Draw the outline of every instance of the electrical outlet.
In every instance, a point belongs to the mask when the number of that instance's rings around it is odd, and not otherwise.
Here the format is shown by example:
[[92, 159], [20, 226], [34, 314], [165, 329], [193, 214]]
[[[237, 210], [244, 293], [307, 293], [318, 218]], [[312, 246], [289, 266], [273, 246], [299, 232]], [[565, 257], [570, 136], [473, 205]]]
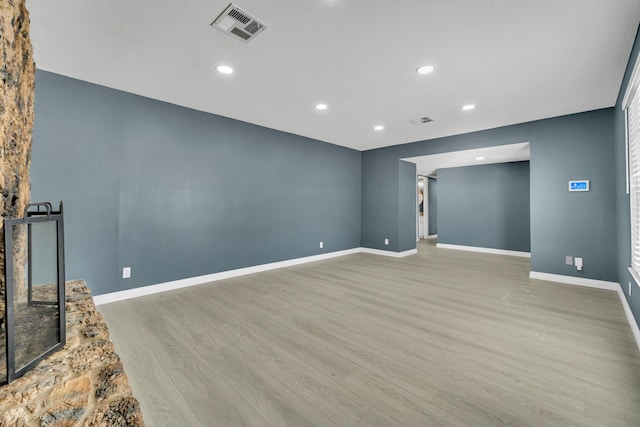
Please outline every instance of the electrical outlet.
[[127, 279], [131, 277], [131, 267], [124, 267], [122, 271], [122, 277], [123, 279]]
[[567, 256], [566, 255], [565, 260], [566, 265], [573, 265], [573, 257], [571, 256]]
[[319, 249], [320, 247], [322, 249], [324, 245], [323, 241], [320, 241], [319, 245]]
[[575, 265], [578, 271], [582, 271], [583, 267], [583, 259], [580, 257], [574, 257]]
[[389, 239], [385, 238], [384, 240], [384, 244], [387, 245], [389, 245]]

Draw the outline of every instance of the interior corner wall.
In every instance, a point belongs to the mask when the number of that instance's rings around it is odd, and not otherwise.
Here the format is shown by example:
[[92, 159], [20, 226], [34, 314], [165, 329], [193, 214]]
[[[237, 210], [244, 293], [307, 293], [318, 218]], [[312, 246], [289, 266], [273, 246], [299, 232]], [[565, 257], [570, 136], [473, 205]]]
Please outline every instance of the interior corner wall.
[[[397, 170], [399, 159], [432, 154], [526, 142], [530, 142], [531, 156], [530, 161], [531, 270], [539, 272], [617, 282], [616, 209], [614, 158], [613, 108], [603, 109], [453, 136], [366, 151], [362, 156], [362, 169], [368, 173], [363, 182], [362, 245], [376, 248], [381, 234], [398, 224], [397, 215], [381, 215], [380, 211], [388, 212], [390, 208], [384, 205], [398, 200]], [[591, 182], [591, 191], [584, 193], [569, 193], [568, 180], [588, 178]], [[583, 257], [584, 269], [580, 272], [574, 267], [565, 265], [566, 255]], [[394, 182], [382, 185], [387, 177]]]
[[[616, 195], [617, 229], [617, 251], [618, 255], [617, 266], [618, 280], [622, 287], [626, 298], [638, 324], [640, 325], [640, 290], [628, 270], [631, 263], [631, 237], [630, 214], [630, 199], [627, 193], [626, 158], [626, 141], [625, 118], [622, 102], [628, 86], [634, 66], [640, 54], [640, 26], [635, 41], [615, 108], [614, 126], [615, 130], [615, 163]], [[632, 295], [628, 294], [628, 283], [632, 284]]]
[[[38, 70], [36, 78], [32, 171], [32, 201], [65, 201], [66, 272], [69, 279], [86, 279], [95, 295], [251, 266], [359, 247], [361, 232], [361, 153], [350, 149], [130, 94]], [[131, 279], [121, 279], [122, 267], [132, 267]]]
[[439, 196], [438, 203], [438, 215], [441, 219], [438, 234], [438, 243], [525, 252], [530, 252], [530, 196], [529, 161], [505, 163], [438, 169]]

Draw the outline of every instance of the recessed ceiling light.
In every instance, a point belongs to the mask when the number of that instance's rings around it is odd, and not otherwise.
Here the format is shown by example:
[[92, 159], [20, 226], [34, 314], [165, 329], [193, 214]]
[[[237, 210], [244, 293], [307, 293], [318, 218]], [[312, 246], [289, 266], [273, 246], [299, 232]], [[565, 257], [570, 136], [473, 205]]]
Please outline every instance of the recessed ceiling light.
[[328, 107], [328, 105], [323, 103], [318, 103], [320, 104], [316, 104], [315, 108], [318, 110], [326, 110]]
[[423, 65], [416, 69], [416, 72], [419, 74], [428, 74], [434, 71], [434, 67], [430, 65]]
[[217, 71], [223, 74], [232, 74], [234, 71], [232, 67], [225, 65], [218, 65], [216, 68]]
[[475, 158], [477, 161], [483, 160], [486, 158], [483, 156], [479, 156]]
[[380, 131], [384, 130], [384, 126], [382, 125], [377, 125], [373, 127], [375, 131]]
[[477, 107], [473, 104], [467, 104], [469, 105], [464, 105], [462, 108], [462, 110], [467, 111], [475, 109]]

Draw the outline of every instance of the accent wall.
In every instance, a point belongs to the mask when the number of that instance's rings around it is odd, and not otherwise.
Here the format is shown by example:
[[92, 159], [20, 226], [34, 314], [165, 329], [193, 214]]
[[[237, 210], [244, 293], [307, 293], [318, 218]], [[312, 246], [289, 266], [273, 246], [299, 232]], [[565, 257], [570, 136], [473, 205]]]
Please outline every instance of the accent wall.
[[[39, 70], [36, 79], [32, 171], [32, 201], [64, 201], [67, 279], [85, 279], [96, 295], [240, 268], [360, 247], [361, 155], [358, 151], [150, 99]], [[122, 267], [131, 267], [131, 279], [122, 279]]]
[[530, 198], [529, 161], [438, 169], [438, 215], [440, 219], [438, 235], [438, 243], [525, 252], [530, 252]]
[[[400, 159], [463, 150], [525, 142], [530, 142], [530, 212], [532, 271], [571, 276], [614, 282], [618, 282], [616, 223], [616, 187], [614, 167], [614, 155], [613, 108], [598, 110], [453, 136], [371, 150], [362, 153], [362, 245], [370, 248], [385, 249], [381, 244], [383, 236], [390, 236], [392, 242], [400, 237], [399, 228], [406, 226], [400, 222], [395, 208], [400, 190], [397, 177]], [[568, 180], [590, 179], [591, 191], [583, 193], [569, 193]], [[580, 272], [574, 267], [565, 265], [565, 256], [583, 257], [584, 269]], [[439, 216], [439, 229], [444, 219]], [[408, 226], [415, 227], [415, 222]]]

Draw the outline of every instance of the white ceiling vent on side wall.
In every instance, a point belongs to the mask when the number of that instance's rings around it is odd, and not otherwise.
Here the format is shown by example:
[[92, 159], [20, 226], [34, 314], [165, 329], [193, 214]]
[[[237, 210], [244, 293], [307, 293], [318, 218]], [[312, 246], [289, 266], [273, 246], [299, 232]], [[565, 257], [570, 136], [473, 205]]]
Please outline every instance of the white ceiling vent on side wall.
[[226, 9], [213, 21], [211, 25], [228, 34], [235, 38], [247, 43], [267, 28], [267, 26], [258, 20], [235, 5], [230, 3]]
[[420, 125], [428, 123], [433, 121], [433, 119], [427, 116], [416, 119], [410, 120], [411, 123], [415, 125]]

